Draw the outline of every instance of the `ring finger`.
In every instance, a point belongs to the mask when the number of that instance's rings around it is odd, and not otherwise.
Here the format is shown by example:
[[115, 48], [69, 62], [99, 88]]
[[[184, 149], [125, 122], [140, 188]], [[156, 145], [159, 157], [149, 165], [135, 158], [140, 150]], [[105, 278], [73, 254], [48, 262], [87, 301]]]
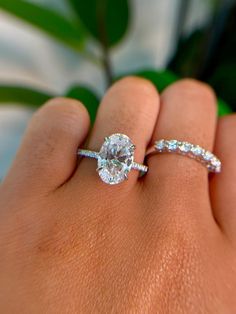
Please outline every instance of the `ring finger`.
[[[160, 139], [186, 141], [200, 146], [208, 150], [212, 150], [214, 141], [216, 124], [216, 103], [214, 94], [208, 86], [202, 83], [189, 79], [185, 79], [174, 84], [168, 88], [166, 90], [161, 97], [161, 105], [160, 112], [153, 137], [153, 142]], [[170, 210], [182, 209], [191, 212], [191, 208], [204, 208], [205, 213], [205, 207], [201, 205], [192, 206], [194, 202], [204, 202], [209, 206], [208, 183], [208, 172], [201, 164], [192, 159], [174, 154], [156, 154], [148, 157], [148, 163], [150, 171], [146, 179], [147, 186], [152, 191], [158, 192], [158, 196], [163, 195], [168, 196], [164, 199], [175, 199], [175, 207], [172, 202], [169, 206]], [[184, 201], [186, 201], [185, 206], [176, 206]], [[165, 208], [167, 212], [168, 204], [159, 207]], [[159, 196], [159, 200], [163, 199]], [[195, 214], [199, 215], [199, 212]]]

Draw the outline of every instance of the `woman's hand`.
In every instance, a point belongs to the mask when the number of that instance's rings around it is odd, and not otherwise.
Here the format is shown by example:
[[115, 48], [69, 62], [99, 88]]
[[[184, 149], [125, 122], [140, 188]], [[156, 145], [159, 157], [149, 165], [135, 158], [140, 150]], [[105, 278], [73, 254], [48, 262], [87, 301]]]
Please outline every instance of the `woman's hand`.
[[[0, 313], [6, 314], [11, 313], [31, 314], [38, 313], [181, 313], [236, 313], [236, 136], [236, 117], [232, 115], [217, 121], [215, 96], [208, 86], [192, 80], [182, 80], [171, 86], [160, 96], [149, 82], [142, 79], [129, 77], [117, 82], [106, 94], [99, 109], [97, 118], [87, 145], [83, 145], [89, 131], [89, 116], [83, 105], [73, 100], [65, 99], [54, 99], [44, 106], [34, 115], [12, 168], [0, 188]], [[148, 158], [149, 173], [144, 177], [138, 179], [138, 172], [132, 171], [129, 175], [129, 179], [121, 184], [112, 186], [104, 184], [96, 173], [96, 163], [94, 159], [84, 158], [77, 164], [76, 148], [85, 146], [98, 151], [105, 137], [117, 132], [127, 134], [136, 145], [135, 160], [142, 163], [148, 146], [159, 138], [174, 139], [192, 142], [214, 152], [222, 161], [222, 173], [208, 177], [206, 167], [187, 157], [171, 154], [154, 155]]]

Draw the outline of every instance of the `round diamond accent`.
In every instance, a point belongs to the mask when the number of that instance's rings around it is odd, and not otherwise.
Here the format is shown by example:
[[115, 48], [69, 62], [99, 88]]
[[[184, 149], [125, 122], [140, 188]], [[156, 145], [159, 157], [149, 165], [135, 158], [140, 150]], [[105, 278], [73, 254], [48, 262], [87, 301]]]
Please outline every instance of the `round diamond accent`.
[[190, 151], [192, 147], [192, 145], [190, 143], [184, 142], [180, 144], [179, 148], [181, 152], [186, 153]]
[[121, 134], [114, 134], [104, 139], [105, 141], [102, 146], [98, 155], [98, 168], [97, 170], [100, 177], [105, 183], [112, 184], [117, 184], [122, 182], [126, 179], [128, 174], [131, 170], [134, 159], [134, 153], [135, 147], [134, 145], [128, 136]]
[[207, 161], [209, 161], [213, 159], [214, 157], [214, 156], [211, 152], [207, 151], [204, 156], [204, 159]]
[[155, 152], [155, 151], [161, 153], [175, 153], [187, 156], [196, 160], [206, 166], [209, 171], [211, 172], [215, 172], [217, 173], [221, 171], [221, 163], [219, 159], [212, 153], [197, 145], [187, 142], [183, 142], [173, 139], [169, 140], [165, 140], [163, 139], [156, 142], [155, 141], [154, 147], [151, 147], [147, 152], [146, 156], [147, 156]]
[[165, 144], [164, 140], [161, 140], [157, 142], [156, 145], [156, 149], [161, 151], [162, 150], [165, 148]]
[[215, 157], [214, 157], [211, 162], [214, 167], [218, 168], [222, 165], [221, 164], [220, 160]]
[[191, 150], [194, 155], [198, 156], [202, 155], [204, 150], [200, 147], [201, 146], [196, 145], [194, 146], [193, 146]]
[[175, 151], [178, 147], [178, 141], [176, 140], [170, 140], [167, 144], [167, 148], [171, 151]]

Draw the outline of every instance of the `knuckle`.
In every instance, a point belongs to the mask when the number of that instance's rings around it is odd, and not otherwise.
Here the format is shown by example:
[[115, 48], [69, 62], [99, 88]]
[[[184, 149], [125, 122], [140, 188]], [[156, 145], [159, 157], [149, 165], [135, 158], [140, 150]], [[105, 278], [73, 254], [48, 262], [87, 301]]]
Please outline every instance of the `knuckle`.
[[156, 270], [159, 281], [157, 288], [158, 291], [163, 291], [162, 301], [164, 298], [167, 304], [173, 304], [173, 293], [176, 297], [176, 300], [179, 300], [179, 305], [183, 300], [184, 295], [186, 298], [191, 283], [195, 281], [202, 272], [203, 263], [201, 259], [200, 242], [198, 239], [197, 234], [190, 225], [188, 219], [178, 219], [178, 217], [165, 221], [159, 229], [159, 232], [154, 237], [153, 232], [150, 234], [148, 250], [150, 252], [151, 268]]
[[[148, 220], [146, 227], [151, 238], [149, 240], [150, 244], [157, 248], [156, 249], [158, 254], [165, 255], [168, 251], [173, 257], [173, 264], [179, 258], [181, 259], [190, 256], [198, 254], [201, 246], [201, 237], [198, 236], [201, 229], [203, 235], [205, 230], [202, 230], [202, 222], [199, 216], [196, 212], [196, 208], [200, 205], [198, 201], [188, 196], [186, 191], [186, 193], [173, 198], [169, 203], [166, 203], [166, 211], [155, 216], [151, 215]], [[150, 218], [152, 220], [152, 224], [150, 225]], [[175, 202], [172, 202], [174, 198]]]
[[165, 238], [164, 245], [164, 254], [168, 253], [167, 255], [171, 257], [169, 260], [170, 265], [176, 270], [176, 275], [180, 277], [185, 277], [186, 271], [194, 265], [194, 260], [197, 260], [196, 257], [199, 256], [200, 250], [200, 242], [195, 229], [198, 226], [193, 226], [193, 223], [190, 222], [190, 218], [188, 216], [180, 219], [180, 215], [173, 215], [173, 217], [178, 216], [169, 221], [166, 228], [163, 232], [163, 237]]

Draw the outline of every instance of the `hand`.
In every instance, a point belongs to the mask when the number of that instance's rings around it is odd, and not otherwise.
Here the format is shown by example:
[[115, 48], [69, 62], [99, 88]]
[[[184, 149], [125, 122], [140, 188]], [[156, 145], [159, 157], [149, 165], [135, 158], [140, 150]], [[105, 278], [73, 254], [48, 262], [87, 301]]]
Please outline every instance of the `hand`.
[[[153, 86], [145, 80], [131, 77], [117, 82], [106, 94], [99, 109], [98, 116], [87, 144], [83, 144], [88, 134], [89, 126], [88, 113], [81, 103], [68, 99], [54, 99], [40, 109], [33, 117], [11, 170], [0, 188], [0, 313], [28, 313], [171, 313], [236, 313], [236, 162], [236, 119], [234, 115], [222, 118], [217, 123], [215, 95], [207, 85], [191, 80], [182, 80], [169, 87], [160, 97]], [[140, 179], [137, 171], [131, 171], [128, 180], [122, 184], [110, 186], [102, 182], [96, 172], [96, 163], [94, 159], [84, 158], [77, 164], [76, 153], [78, 146], [99, 150], [104, 138], [116, 132], [127, 134], [136, 145], [135, 158], [137, 162], [143, 162], [147, 147], [156, 140], [162, 138], [184, 140], [194, 143], [214, 152], [222, 161], [222, 173], [209, 177], [206, 168], [196, 161], [186, 157], [172, 154], [157, 154], [148, 158], [149, 173]]]

